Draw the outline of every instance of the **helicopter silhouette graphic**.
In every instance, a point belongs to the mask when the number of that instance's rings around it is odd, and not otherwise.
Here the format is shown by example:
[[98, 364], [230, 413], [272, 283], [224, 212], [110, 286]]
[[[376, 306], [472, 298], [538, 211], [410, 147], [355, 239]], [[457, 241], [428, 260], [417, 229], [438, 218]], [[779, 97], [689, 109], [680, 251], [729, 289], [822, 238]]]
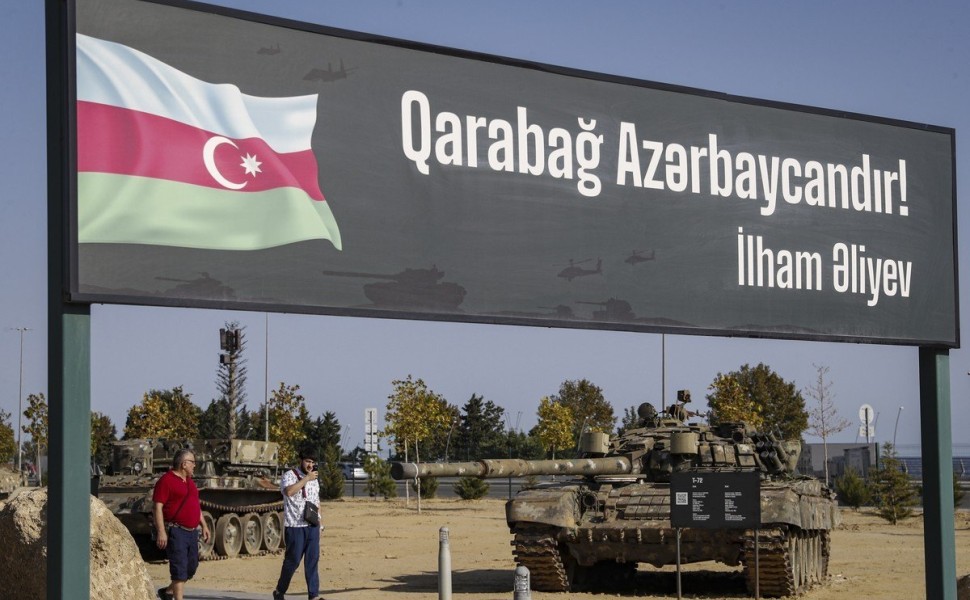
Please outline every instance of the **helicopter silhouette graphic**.
[[262, 46], [257, 50], [257, 54], [273, 55], [277, 54], [281, 52], [281, 47], [279, 43], [276, 43], [275, 45], [268, 47]]
[[575, 278], [602, 273], [602, 259], [597, 259], [597, 263], [595, 269], [587, 269], [577, 266], [589, 262], [593, 259], [587, 259], [575, 262], [569, 258], [569, 265], [560, 271], [557, 276], [565, 279], [570, 282]]
[[651, 249], [648, 254], [643, 251], [634, 250], [623, 262], [633, 265], [643, 262], [650, 261], [655, 259], [655, 250]]

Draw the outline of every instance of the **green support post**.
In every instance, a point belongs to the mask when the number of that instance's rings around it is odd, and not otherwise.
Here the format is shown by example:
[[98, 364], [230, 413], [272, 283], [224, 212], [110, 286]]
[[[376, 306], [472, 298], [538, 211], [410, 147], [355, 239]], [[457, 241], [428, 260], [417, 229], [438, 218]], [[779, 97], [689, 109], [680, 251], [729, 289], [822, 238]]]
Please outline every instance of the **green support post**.
[[920, 347], [919, 352], [919, 379], [921, 422], [921, 449], [923, 474], [924, 538], [924, 551], [926, 598], [941, 600], [957, 600], [956, 584], [952, 457], [952, 447], [948, 350]]
[[49, 448], [47, 600], [88, 600], [90, 591], [89, 558], [90, 528], [90, 318], [88, 305], [67, 308], [62, 305], [50, 307], [48, 384], [50, 408], [50, 441]]

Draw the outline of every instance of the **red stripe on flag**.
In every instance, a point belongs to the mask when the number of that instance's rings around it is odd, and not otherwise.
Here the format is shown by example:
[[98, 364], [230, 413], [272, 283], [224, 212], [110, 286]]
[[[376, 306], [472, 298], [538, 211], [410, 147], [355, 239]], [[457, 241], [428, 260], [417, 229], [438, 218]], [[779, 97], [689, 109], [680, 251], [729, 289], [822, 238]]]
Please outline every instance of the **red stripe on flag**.
[[[170, 180], [219, 189], [228, 189], [206, 168], [203, 152], [206, 142], [219, 134], [202, 130], [174, 120], [128, 109], [79, 100], [77, 104], [78, 171], [120, 174]], [[238, 191], [262, 191], [283, 187], [295, 187], [304, 190], [313, 200], [325, 200], [318, 184], [317, 161], [311, 150], [289, 153], [277, 153], [260, 138], [232, 139], [237, 148], [225, 142], [216, 147], [213, 156], [216, 173], [232, 184], [246, 184]], [[247, 174], [243, 162], [247, 154], [259, 162], [260, 172]]]

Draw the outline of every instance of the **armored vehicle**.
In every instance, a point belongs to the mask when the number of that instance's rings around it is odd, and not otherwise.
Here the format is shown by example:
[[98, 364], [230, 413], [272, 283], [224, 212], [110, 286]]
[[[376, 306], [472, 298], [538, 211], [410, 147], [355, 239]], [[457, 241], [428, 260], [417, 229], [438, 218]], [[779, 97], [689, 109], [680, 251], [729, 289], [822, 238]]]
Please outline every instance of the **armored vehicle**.
[[[659, 413], [647, 403], [639, 407], [639, 426], [611, 439], [604, 433], [585, 434], [580, 441], [581, 458], [564, 460], [536, 460], [500, 459], [461, 463], [396, 463], [391, 467], [394, 478], [469, 476], [487, 478], [526, 477], [540, 475], [571, 476], [520, 491], [506, 506], [507, 522], [511, 532], [514, 559], [530, 569], [533, 588], [542, 591], [568, 591], [581, 588], [594, 589], [633, 577], [639, 562], [658, 567], [677, 564], [676, 534], [670, 519], [670, 481], [672, 473], [759, 472], [761, 525], [758, 530], [693, 528], [681, 529], [680, 563], [715, 561], [733, 566], [742, 565], [749, 591], [754, 595], [756, 582], [761, 595], [778, 597], [799, 593], [827, 578], [831, 529], [841, 521], [834, 493], [817, 479], [795, 474], [800, 443], [779, 440], [777, 434], [758, 432], [743, 423], [700, 424], [686, 423], [692, 414], [681, 401]], [[756, 580], [756, 551], [759, 567]]]
[[207, 440], [197, 439], [136, 439], [112, 443], [112, 459], [97, 485], [97, 494], [130, 531], [144, 554], [152, 554], [155, 545], [150, 539], [152, 531], [152, 490], [157, 479], [172, 467], [172, 460], [178, 449], [189, 448], [194, 451], [197, 463], [193, 478], [199, 490], [203, 518], [212, 534], [208, 542], [200, 540], [200, 557], [207, 559], [231, 557], [240, 553], [255, 554], [265, 551], [273, 552], [281, 547], [283, 528], [282, 499], [278, 484], [278, 443], [236, 439]]

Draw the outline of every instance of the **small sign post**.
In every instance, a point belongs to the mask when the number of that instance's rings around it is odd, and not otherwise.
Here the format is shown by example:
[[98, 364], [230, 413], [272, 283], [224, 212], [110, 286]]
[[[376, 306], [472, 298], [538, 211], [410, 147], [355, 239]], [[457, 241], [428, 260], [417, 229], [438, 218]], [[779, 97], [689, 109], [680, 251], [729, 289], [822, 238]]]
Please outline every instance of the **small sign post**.
[[733, 529], [750, 529], [754, 530], [755, 550], [755, 595], [759, 599], [759, 534], [761, 518], [760, 507], [760, 472], [684, 472], [671, 474], [670, 497], [670, 507], [671, 525], [676, 529], [677, 549], [677, 582], [678, 598], [681, 598], [680, 536], [682, 528]]

